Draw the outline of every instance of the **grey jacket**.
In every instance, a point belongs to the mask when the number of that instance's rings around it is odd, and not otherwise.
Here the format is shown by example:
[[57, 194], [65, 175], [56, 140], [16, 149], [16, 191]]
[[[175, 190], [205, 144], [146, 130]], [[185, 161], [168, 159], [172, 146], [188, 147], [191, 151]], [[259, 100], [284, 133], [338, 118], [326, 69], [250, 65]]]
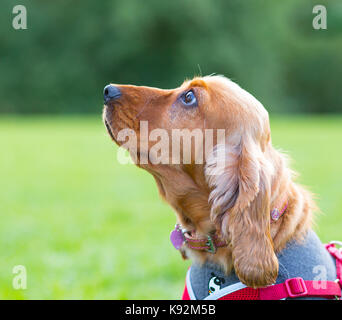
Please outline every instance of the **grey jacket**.
[[[288, 243], [286, 247], [277, 255], [279, 262], [279, 271], [276, 283], [283, 283], [287, 279], [297, 277], [301, 277], [305, 280], [315, 280], [319, 281], [326, 280], [336, 281], [336, 268], [335, 261], [322, 244], [315, 232], [309, 231], [304, 241], [300, 242], [293, 241]], [[231, 292], [241, 289], [245, 287], [234, 273], [226, 276], [218, 266], [207, 263], [201, 266], [193, 264], [188, 271], [187, 278], [187, 288], [191, 299], [201, 300], [204, 299], [217, 299]], [[296, 299], [309, 299], [304, 297]]]

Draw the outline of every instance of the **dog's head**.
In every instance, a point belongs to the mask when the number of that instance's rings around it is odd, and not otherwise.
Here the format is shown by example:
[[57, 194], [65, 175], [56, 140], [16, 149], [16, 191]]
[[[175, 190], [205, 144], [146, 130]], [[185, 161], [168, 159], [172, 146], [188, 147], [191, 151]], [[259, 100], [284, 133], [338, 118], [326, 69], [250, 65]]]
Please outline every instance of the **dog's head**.
[[[137, 164], [151, 173], [156, 180], [160, 193], [176, 210], [179, 222], [187, 229], [205, 235], [216, 232], [227, 241], [230, 252], [229, 257], [240, 280], [252, 287], [262, 286], [274, 283], [278, 270], [278, 263], [274, 252], [270, 229], [270, 217], [271, 189], [276, 170], [276, 162], [271, 143], [268, 113], [255, 98], [233, 82], [222, 76], [208, 76], [184, 82], [180, 87], [172, 90], [163, 90], [155, 88], [126, 85], [107, 85], [104, 91], [105, 105], [103, 117], [107, 130], [114, 141], [128, 149]], [[176, 136], [183, 132], [191, 133], [187, 143], [183, 138], [180, 144]]]

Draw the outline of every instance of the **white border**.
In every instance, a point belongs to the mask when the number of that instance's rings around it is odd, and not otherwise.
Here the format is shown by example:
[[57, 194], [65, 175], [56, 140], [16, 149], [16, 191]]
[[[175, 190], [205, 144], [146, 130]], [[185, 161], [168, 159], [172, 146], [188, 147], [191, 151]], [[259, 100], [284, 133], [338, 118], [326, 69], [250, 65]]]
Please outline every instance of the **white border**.
[[242, 289], [247, 287], [247, 286], [240, 282], [238, 282], [236, 283], [223, 288], [212, 294], [207, 296], [204, 300], [217, 300], [222, 297], [234, 292]]

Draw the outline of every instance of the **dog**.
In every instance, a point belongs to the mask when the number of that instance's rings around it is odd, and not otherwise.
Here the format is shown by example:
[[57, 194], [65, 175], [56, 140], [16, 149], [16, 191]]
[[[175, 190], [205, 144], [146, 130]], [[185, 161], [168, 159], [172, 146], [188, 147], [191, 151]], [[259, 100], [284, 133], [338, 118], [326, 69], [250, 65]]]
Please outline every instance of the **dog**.
[[[295, 182], [295, 175], [288, 165], [287, 157], [272, 146], [268, 112], [258, 100], [238, 85], [224, 76], [214, 75], [186, 80], [179, 88], [168, 90], [141, 86], [109, 84], [104, 88], [104, 100], [103, 121], [112, 140], [129, 151], [136, 164], [153, 175], [162, 198], [174, 208], [178, 222], [171, 235], [171, 240], [182, 256], [193, 260], [193, 265], [188, 272], [187, 296], [191, 290], [191, 298], [205, 299], [208, 294], [208, 285], [214, 273], [226, 287], [238, 284], [243, 288], [259, 289], [267, 287], [293, 277], [310, 280], [317, 276], [315, 266], [324, 266], [326, 280], [333, 281], [337, 278], [335, 262], [325, 249], [312, 229], [313, 215], [317, 208], [312, 195], [307, 189]], [[211, 131], [216, 142], [204, 152], [202, 162], [195, 162], [198, 151], [192, 143], [186, 150], [190, 153], [190, 161], [175, 163], [169, 152], [172, 148], [165, 142], [166, 160], [158, 163], [151, 153], [157, 139], [147, 139], [156, 129], [162, 129], [166, 136], [171, 136], [175, 130], [195, 131], [200, 135]], [[122, 131], [127, 130], [136, 137], [136, 145], [125, 143], [121, 135]], [[145, 136], [141, 131], [143, 122], [149, 123], [145, 128]], [[207, 143], [203, 140], [198, 149], [202, 151]], [[185, 149], [180, 148], [183, 156]]]

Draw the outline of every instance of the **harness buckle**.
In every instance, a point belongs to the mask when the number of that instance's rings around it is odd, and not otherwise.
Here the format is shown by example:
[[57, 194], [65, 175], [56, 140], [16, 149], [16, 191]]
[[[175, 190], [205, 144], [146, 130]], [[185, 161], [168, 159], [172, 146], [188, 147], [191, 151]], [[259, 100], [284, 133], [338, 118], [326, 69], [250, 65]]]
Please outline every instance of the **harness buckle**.
[[216, 247], [214, 242], [211, 236], [209, 236], [208, 234], [207, 239], [206, 245], [210, 247], [209, 248], [205, 250], [210, 253], [215, 253], [216, 251]]
[[304, 281], [303, 278], [299, 277], [296, 278], [288, 279], [285, 281], [285, 286], [289, 297], [294, 298], [304, 296], [308, 294], [308, 290]]

